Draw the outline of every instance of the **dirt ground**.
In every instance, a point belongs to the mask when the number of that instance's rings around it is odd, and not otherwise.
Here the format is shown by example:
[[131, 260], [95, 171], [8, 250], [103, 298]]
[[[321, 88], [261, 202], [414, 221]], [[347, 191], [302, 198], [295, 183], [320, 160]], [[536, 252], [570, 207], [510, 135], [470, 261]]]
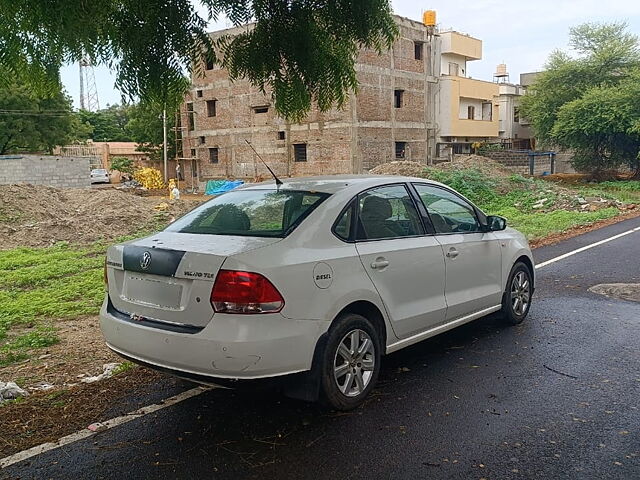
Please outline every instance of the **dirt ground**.
[[136, 195], [131, 192], [113, 188], [97, 189], [60, 189], [51, 187], [27, 185], [0, 185], [0, 248], [7, 249], [23, 246], [35, 247], [48, 246], [61, 241], [85, 244], [101, 240], [110, 240], [146, 229], [151, 229], [161, 223], [166, 223], [190, 210], [206, 199], [204, 196], [171, 201], [166, 197]]
[[103, 381], [68, 389], [35, 393], [25, 401], [13, 402], [0, 406], [0, 429], [3, 433], [0, 437], [0, 458], [43, 443], [56, 441], [63, 436], [83, 429], [94, 423], [104, 421], [114, 416], [115, 411], [124, 409], [124, 413], [145, 406], [141, 404], [131, 405], [124, 404], [130, 401], [131, 391], [142, 393], [154, 386], [164, 375], [154, 371], [138, 367]]
[[[489, 176], [494, 177], [507, 177], [513, 174], [499, 163], [489, 158], [477, 155], [469, 155], [467, 156], [456, 156], [452, 162], [440, 163], [432, 167], [442, 170], [477, 169]], [[425, 165], [416, 162], [406, 161], [395, 161], [379, 165], [370, 171], [370, 173], [380, 175], [398, 175], [424, 177], [423, 173], [425, 169]]]
[[99, 320], [97, 316], [87, 316], [70, 320], [57, 320], [55, 324], [59, 343], [40, 349], [31, 358], [0, 368], [0, 379], [17, 381], [28, 391], [33, 392], [38, 390], [43, 384], [48, 384], [57, 389], [64, 388], [81, 384], [82, 378], [100, 375], [103, 371], [103, 364], [124, 361], [108, 349], [105, 344], [99, 328]]

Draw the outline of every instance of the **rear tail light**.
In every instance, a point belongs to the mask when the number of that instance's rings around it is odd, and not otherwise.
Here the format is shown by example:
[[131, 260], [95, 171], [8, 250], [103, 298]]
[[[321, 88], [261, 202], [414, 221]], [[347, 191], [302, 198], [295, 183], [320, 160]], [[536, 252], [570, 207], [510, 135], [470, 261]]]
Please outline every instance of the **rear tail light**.
[[107, 259], [106, 256], [104, 261], [103, 280], [104, 278], [105, 289], [108, 290], [108, 280], [107, 263]]
[[220, 270], [216, 278], [211, 294], [211, 303], [215, 311], [219, 313], [251, 314], [274, 313], [281, 311], [284, 305], [284, 299], [272, 283], [265, 277], [257, 273], [227, 270]]

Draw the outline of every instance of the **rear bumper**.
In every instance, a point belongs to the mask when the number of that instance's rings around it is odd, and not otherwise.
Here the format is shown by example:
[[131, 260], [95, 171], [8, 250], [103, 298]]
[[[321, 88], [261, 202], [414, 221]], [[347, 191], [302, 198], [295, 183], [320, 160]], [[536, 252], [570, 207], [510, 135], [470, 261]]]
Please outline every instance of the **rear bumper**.
[[108, 347], [117, 353], [134, 361], [181, 376], [189, 377], [198, 376], [202, 382], [205, 378], [234, 379], [255, 379], [273, 377], [310, 370], [317, 340], [329, 328], [329, 322], [310, 320], [293, 320], [285, 318], [281, 314], [243, 315], [216, 314], [205, 328], [197, 333], [174, 332], [121, 319], [109, 312], [106, 299], [100, 311], [100, 326]]

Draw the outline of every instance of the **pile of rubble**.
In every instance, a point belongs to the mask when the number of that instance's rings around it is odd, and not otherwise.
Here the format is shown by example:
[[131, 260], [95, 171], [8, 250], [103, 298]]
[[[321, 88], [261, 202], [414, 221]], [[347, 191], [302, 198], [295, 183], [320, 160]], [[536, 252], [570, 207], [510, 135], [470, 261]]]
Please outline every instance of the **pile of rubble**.
[[[45, 186], [23, 185], [1, 185], [0, 190], [0, 247], [5, 249], [20, 246], [47, 246], [62, 241], [85, 244], [100, 240], [110, 240], [135, 233], [144, 229], [154, 228], [160, 223], [180, 216], [193, 208], [206, 199], [186, 199], [173, 201], [168, 204], [166, 198], [158, 197], [144, 197], [121, 190], [113, 189], [61, 189]], [[163, 204], [159, 209], [154, 208], [159, 204]]]

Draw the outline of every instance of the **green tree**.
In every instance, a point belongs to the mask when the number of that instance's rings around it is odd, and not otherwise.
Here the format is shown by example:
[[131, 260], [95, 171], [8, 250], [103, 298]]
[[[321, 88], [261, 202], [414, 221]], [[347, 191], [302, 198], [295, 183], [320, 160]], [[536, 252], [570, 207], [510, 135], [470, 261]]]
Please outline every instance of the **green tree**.
[[114, 157], [111, 161], [111, 169], [116, 170], [122, 173], [133, 174], [134, 169], [133, 160], [127, 157], [123, 157], [119, 156], [120, 157]]
[[51, 153], [55, 146], [67, 143], [72, 127], [71, 99], [64, 93], [59, 82], [56, 90], [52, 95], [44, 96], [36, 94], [26, 86], [13, 83], [0, 88], [0, 154], [13, 153], [21, 151], [46, 151]]
[[625, 102], [629, 101], [628, 92], [636, 91], [640, 61], [638, 37], [628, 32], [626, 23], [586, 24], [570, 29], [570, 44], [577, 55], [573, 56], [559, 50], [552, 53], [543, 71], [522, 101], [521, 113], [530, 120], [540, 144], [574, 149], [575, 153], [575, 167], [596, 173], [613, 168], [625, 162], [637, 167], [638, 149], [634, 150], [633, 116]]
[[[132, 106], [130, 112], [129, 121], [126, 127], [133, 140], [138, 143], [138, 150], [148, 153], [151, 159], [157, 161], [162, 160], [163, 150], [163, 134], [162, 107], [145, 102], [141, 102]], [[175, 155], [175, 135], [173, 130], [176, 125], [176, 119], [175, 110], [167, 112], [167, 125], [168, 135], [167, 140], [168, 154], [168, 158], [173, 158]]]
[[[381, 50], [390, 46], [397, 32], [388, 0], [199, 0], [208, 13], [201, 17], [191, 0], [0, 0], [0, 73], [0, 79], [20, 77], [41, 88], [51, 84], [61, 65], [70, 60], [77, 61], [86, 54], [96, 62], [110, 65], [116, 72], [116, 85], [129, 101], [138, 98], [161, 105], [184, 93], [184, 70], [201, 75], [206, 65], [204, 58], [227, 67], [233, 77], [245, 76], [258, 86], [274, 94], [276, 111], [289, 118], [299, 118], [309, 111], [314, 100], [323, 111], [335, 104], [340, 105], [348, 98], [348, 92], [356, 88], [355, 57], [360, 46]], [[255, 21], [255, 27], [243, 30], [234, 38], [225, 37], [214, 43], [206, 32], [208, 21], [224, 15], [236, 26]]]
[[640, 71], [614, 86], [597, 86], [586, 90], [581, 97], [565, 104], [560, 107], [551, 133], [556, 142], [574, 150], [574, 166], [581, 170], [590, 171], [599, 176], [606, 171], [627, 163], [636, 171], [636, 176], [640, 174], [640, 164], [638, 156], [640, 152], [640, 81]]
[[118, 104], [93, 112], [82, 110], [78, 111], [78, 116], [81, 122], [88, 124], [92, 127], [91, 138], [95, 141], [133, 141], [131, 135], [127, 129], [131, 106], [127, 105], [116, 105]]

